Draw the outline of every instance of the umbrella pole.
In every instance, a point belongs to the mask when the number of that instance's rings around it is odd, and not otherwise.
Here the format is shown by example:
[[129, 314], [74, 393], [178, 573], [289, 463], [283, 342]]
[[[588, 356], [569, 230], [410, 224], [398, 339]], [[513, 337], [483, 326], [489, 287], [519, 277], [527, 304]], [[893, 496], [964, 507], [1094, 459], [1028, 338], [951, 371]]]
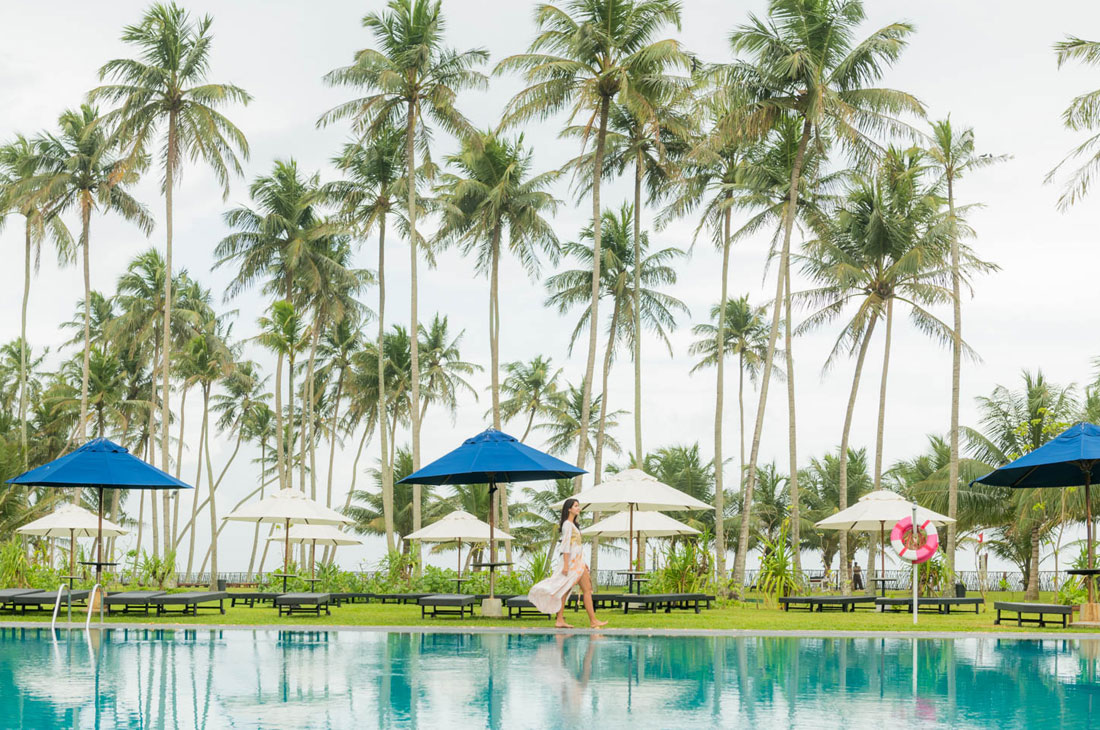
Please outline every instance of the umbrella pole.
[[315, 579], [315, 559], [316, 541], [315, 537], [312, 542], [311, 557], [311, 579]]
[[879, 577], [881, 580], [881, 592], [883, 597], [885, 597], [885, 550], [884, 527], [884, 521], [880, 520], [880, 558], [881, 568]]
[[629, 525], [628, 548], [628, 560], [629, 558], [628, 570], [633, 571], [634, 569], [634, 554], [633, 550], [634, 542], [633, 516], [634, 512], [634, 505], [632, 502], [629, 506]]
[[490, 599], [495, 598], [495, 565], [496, 561], [495, 528], [495, 511], [493, 508], [493, 499], [497, 488], [495, 479], [491, 477], [489, 481], [489, 519], [490, 563], [489, 567], [490, 575]]
[[[1090, 498], [1090, 489], [1091, 469], [1084, 471], [1085, 487], [1086, 517], [1086, 529], [1087, 551], [1088, 569], [1092, 570], [1094, 566], [1094, 550], [1092, 530], [1092, 522]], [[1087, 577], [1088, 583], [1088, 600], [1090, 604], [1094, 602], [1094, 579], [1091, 575]]]
[[101, 583], [102, 562], [102, 543], [103, 521], [104, 503], [103, 486], [98, 487], [98, 524], [97, 547], [97, 556], [96, 573], [97, 583]]
[[461, 552], [462, 544], [462, 538], [458, 539], [457, 556], [457, 570], [456, 574], [458, 578], [461, 578], [462, 558]]
[[70, 575], [75, 577], [75, 530], [70, 527]]
[[285, 545], [283, 580], [283, 592], [286, 593], [287, 577], [289, 570], [290, 551], [289, 532], [289, 525], [290, 519], [286, 517], [284, 533]]

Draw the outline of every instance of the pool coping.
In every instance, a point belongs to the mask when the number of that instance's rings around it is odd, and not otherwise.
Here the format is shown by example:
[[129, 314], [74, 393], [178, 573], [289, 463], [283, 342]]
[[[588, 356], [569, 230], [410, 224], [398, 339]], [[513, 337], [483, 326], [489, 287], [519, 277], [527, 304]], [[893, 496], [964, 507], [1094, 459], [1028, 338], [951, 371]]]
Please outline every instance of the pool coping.
[[[242, 625], [117, 622], [99, 625], [93, 621], [91, 629], [237, 631], [345, 632], [421, 634], [554, 635], [562, 634], [659, 637], [789, 638], [824, 639], [836, 638], [895, 639], [921, 638], [930, 640], [988, 638], [1016, 640], [1048, 640], [1083, 639], [1100, 640], [1100, 633], [1064, 631], [1038, 633], [1034, 631], [873, 631], [773, 630], [706, 629], [585, 628], [563, 629], [544, 627], [400, 626], [337, 625], [333, 624], [320, 625], [292, 623], [282, 624]], [[51, 629], [50, 623], [42, 621], [0, 621], [0, 629], [17, 628]], [[77, 623], [57, 622], [56, 629], [84, 630], [83, 622]]]

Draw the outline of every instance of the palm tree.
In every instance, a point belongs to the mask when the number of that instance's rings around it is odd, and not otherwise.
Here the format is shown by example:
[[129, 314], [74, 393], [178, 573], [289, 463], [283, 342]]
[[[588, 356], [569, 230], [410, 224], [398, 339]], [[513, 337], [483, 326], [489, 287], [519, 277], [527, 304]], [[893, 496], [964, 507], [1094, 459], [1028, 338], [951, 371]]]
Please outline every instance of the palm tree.
[[500, 404], [501, 417], [506, 421], [522, 415], [527, 415], [527, 423], [520, 441], [525, 442], [537, 417], [547, 418], [553, 405], [561, 396], [558, 380], [562, 371], [553, 369], [551, 358], [538, 355], [529, 362], [518, 361], [504, 364], [503, 369], [507, 374], [500, 388], [505, 397]]
[[[41, 179], [37, 169], [37, 153], [34, 142], [19, 134], [13, 141], [0, 147], [0, 211], [16, 211], [24, 216], [24, 283], [21, 310], [20, 342], [26, 343], [27, 312], [30, 294], [32, 263], [36, 272], [41, 256], [41, 243], [48, 238], [55, 246], [59, 265], [70, 263], [73, 257], [71, 234], [49, 200], [42, 200]], [[22, 358], [20, 366], [20, 397], [19, 402], [20, 442], [23, 472], [28, 469], [27, 408], [27, 362]]]
[[[731, 47], [735, 54], [745, 53], [748, 59], [736, 66], [735, 75], [746, 81], [757, 97], [734, 111], [727, 123], [746, 134], [762, 136], [782, 117], [793, 114], [803, 125], [791, 171], [789, 197], [780, 251], [775, 301], [783, 301], [789, 265], [791, 242], [801, 184], [803, 160], [811, 139], [825, 149], [833, 139], [857, 159], [868, 159], [878, 151], [868, 133], [908, 131], [895, 117], [904, 112], [924, 114], [917, 99], [900, 91], [873, 87], [886, 67], [896, 61], [914, 28], [908, 23], [891, 23], [873, 32], [862, 41], [855, 41], [856, 28], [865, 18], [862, 0], [770, 0], [765, 19], [750, 13], [749, 21], [731, 33]], [[764, 365], [743, 496], [746, 510], [750, 510], [776, 341], [781, 321], [782, 307], [773, 308], [768, 350]], [[746, 518], [741, 525], [733, 577], [736, 587], [743, 583], [750, 522]]]
[[[283, 414], [288, 412], [292, 421], [294, 412], [293, 401], [294, 396], [293, 377], [295, 356], [306, 347], [308, 334], [294, 306], [285, 300], [278, 300], [271, 306], [271, 317], [261, 317], [258, 322], [261, 332], [256, 339], [261, 345], [277, 354], [275, 390], [276, 440], [276, 461], [280, 488], [292, 488], [292, 471], [289, 463], [292, 449], [290, 444], [284, 444], [286, 433]], [[282, 402], [282, 380], [284, 359], [289, 362], [289, 405], [284, 413]]]
[[[599, 430], [600, 417], [590, 409], [586, 428], [581, 428], [583, 409], [583, 389], [566, 384], [560, 398], [555, 400], [550, 406], [547, 420], [533, 428], [547, 433], [545, 444], [548, 452], [555, 455], [565, 454], [579, 438], [588, 441], [588, 449], [595, 453], [594, 442]], [[621, 449], [617, 441], [609, 432], [618, 426], [617, 418], [625, 413], [620, 410], [607, 413], [605, 419], [606, 434], [604, 440], [604, 447], [614, 453], [619, 453]], [[598, 395], [593, 400], [596, 411], [600, 410], [602, 396]]]
[[[617, 211], [604, 211], [602, 227], [607, 233], [605, 244], [600, 250], [600, 289], [597, 298], [606, 297], [612, 301], [612, 310], [607, 329], [608, 340], [603, 362], [599, 427], [594, 455], [594, 479], [597, 484], [602, 480], [603, 442], [607, 432], [608, 380], [616, 346], [631, 343], [640, 336], [633, 324], [638, 321], [655, 332], [672, 352], [667, 332], [676, 326], [675, 312], [688, 312], [682, 301], [656, 288], [676, 284], [677, 276], [671, 264], [685, 252], [670, 246], [650, 253], [648, 233], [644, 232], [638, 246], [633, 240], [633, 206], [627, 202]], [[577, 306], [586, 305], [572, 334], [571, 348], [585, 327], [595, 329], [597, 324], [590, 301], [588, 272], [596, 253], [594, 227], [582, 230], [579, 241], [564, 244], [562, 251], [582, 264], [582, 268], [564, 271], [547, 278], [546, 285], [551, 294], [547, 301], [562, 313]], [[643, 258], [637, 267], [643, 287], [636, 299], [633, 292], [635, 263], [633, 258], [635, 250], [641, 251]], [[636, 318], [633, 311], [635, 299], [641, 308]]]
[[[324, 77], [329, 84], [365, 88], [371, 95], [347, 102], [327, 112], [320, 120], [321, 125], [341, 118], [352, 118], [357, 132], [371, 138], [392, 127], [405, 126], [406, 211], [410, 245], [410, 316], [412, 333], [419, 332], [417, 276], [417, 249], [421, 245], [417, 229], [418, 201], [416, 191], [416, 145], [419, 137], [423, 151], [425, 172], [431, 168], [427, 142], [429, 118], [451, 133], [466, 134], [471, 127], [453, 104], [459, 90], [487, 87], [486, 77], [473, 69], [487, 60], [489, 53], [482, 48], [458, 52], [442, 45], [445, 25], [439, 0], [388, 0], [388, 12], [367, 14], [362, 24], [373, 36], [377, 47], [359, 50], [352, 65], [334, 70]], [[411, 339], [411, 401], [420, 402], [420, 364], [417, 337]], [[410, 410], [413, 469], [420, 468], [420, 416], [416, 408]], [[421, 527], [421, 485], [414, 485], [413, 529]]]
[[35, 166], [41, 171], [43, 192], [59, 214], [74, 208], [79, 209], [81, 224], [80, 246], [82, 253], [85, 301], [84, 346], [80, 434], [81, 442], [86, 438], [87, 431], [85, 422], [88, 417], [88, 387], [90, 352], [90, 228], [93, 211], [112, 212], [135, 224], [147, 235], [152, 231], [153, 221], [145, 207], [130, 195], [125, 186], [136, 182], [143, 163], [128, 162], [118, 155], [115, 143], [97, 121], [100, 115], [96, 107], [85, 104], [78, 110], [65, 110], [58, 119], [60, 134], [46, 134], [38, 142], [38, 160]]
[[[377, 535], [383, 534], [386, 528], [380, 491], [367, 491], [363, 490], [352, 493], [352, 504], [344, 513], [355, 521], [349, 529], [360, 534]], [[394, 496], [394, 527], [398, 536], [402, 538], [414, 531], [413, 519], [414, 497], [410, 484], [396, 484]], [[399, 448], [396, 452], [393, 462], [395, 484], [413, 472], [411, 452], [405, 448]], [[429, 522], [435, 516], [432, 509], [435, 505], [434, 487], [427, 484], [422, 493], [426, 500]], [[374, 484], [380, 486], [380, 475], [378, 469], [371, 469], [370, 474]], [[401, 539], [402, 552], [408, 554], [410, 547], [410, 542]]]
[[[693, 327], [692, 332], [700, 338], [690, 346], [689, 353], [702, 358], [692, 369], [692, 373], [705, 368], [717, 366], [719, 348], [725, 356], [736, 356], [738, 361], [738, 396], [740, 447], [739, 473], [743, 473], [745, 466], [744, 379], [747, 374], [751, 382], [757, 382], [767, 350], [767, 323], [765, 319], [766, 308], [750, 306], [747, 294], [737, 299], [727, 299], [725, 308], [715, 305], [710, 311], [711, 320], [722, 321], [724, 336], [719, 338], [717, 324], [702, 323]], [[783, 371], [775, 368], [774, 377], [783, 377]]]
[[[659, 123], [653, 108], [654, 99], [666, 98], [679, 84], [665, 73], [672, 68], [689, 68], [691, 61], [674, 39], [653, 40], [666, 25], [680, 26], [680, 4], [674, 0], [570, 0], [564, 9], [552, 4], [539, 4], [534, 17], [539, 33], [525, 54], [512, 55], [499, 62], [494, 72], [519, 71], [530, 85], [508, 103], [503, 124], [511, 125], [535, 118], [545, 118], [569, 108], [571, 121], [580, 117], [587, 131], [581, 142], [586, 146], [594, 128], [596, 135], [591, 177], [593, 258], [589, 290], [591, 318], [598, 321], [602, 256], [601, 185], [611, 104], [616, 100], [652, 127]], [[592, 404], [592, 394], [598, 339], [596, 327], [590, 328], [580, 423], [587, 422]], [[578, 467], [585, 466], [587, 439], [578, 439]], [[581, 478], [576, 478], [575, 490], [581, 490]]]
[[384, 353], [386, 289], [385, 282], [385, 248], [387, 224], [395, 199], [399, 198], [401, 177], [405, 170], [402, 130], [392, 127], [377, 130], [368, 144], [351, 143], [345, 145], [340, 156], [332, 161], [343, 173], [346, 179], [328, 184], [329, 196], [336, 200], [354, 228], [364, 237], [377, 225], [378, 231], [378, 267], [376, 272], [378, 288], [378, 327], [375, 351], [377, 370], [375, 378], [377, 423], [384, 424], [379, 430], [381, 488], [387, 524], [386, 533], [392, 541], [393, 530], [392, 518], [393, 475], [389, 460], [388, 432], [384, 425], [387, 421], [387, 396]]
[[[115, 128], [115, 134], [135, 162], [142, 159], [149, 148], [155, 146], [161, 155], [162, 183], [165, 197], [166, 269], [162, 334], [161, 391], [161, 469], [168, 471], [170, 377], [173, 265], [173, 185], [180, 179], [185, 158], [206, 163], [222, 187], [223, 199], [228, 197], [230, 173], [242, 174], [240, 158], [247, 159], [249, 151], [245, 135], [217, 108], [231, 102], [247, 104], [252, 96], [236, 85], [210, 83], [207, 79], [210, 63], [212, 17], [208, 15], [195, 22], [185, 10], [174, 3], [151, 5], [139, 23], [125, 27], [121, 41], [136, 47], [139, 57], [112, 59], [99, 69], [99, 79], [113, 82], [91, 90], [88, 98], [120, 103], [119, 107], [104, 115], [104, 123]], [[168, 519], [170, 494], [166, 491], [163, 497], [164, 519]], [[165, 548], [167, 553], [169, 536], [165, 534]]]
[[[420, 386], [421, 398], [418, 405], [419, 417], [423, 421], [430, 403], [436, 403], [445, 406], [453, 415], [457, 408], [459, 390], [475, 395], [476, 391], [464, 378], [481, 370], [481, 366], [463, 360], [459, 349], [465, 331], [460, 331], [452, 338], [449, 328], [449, 317], [435, 313], [429, 327], [420, 325], [419, 348], [424, 354]], [[412, 387], [407, 390], [410, 412], [418, 409], [412, 407]]]
[[[866, 449], [850, 449], [842, 460], [845, 466], [843, 481], [845, 488], [844, 497], [841, 496], [841, 459], [837, 453], [826, 453], [822, 459], [812, 458], [809, 466], [802, 470], [800, 481], [805, 487], [800, 494], [808, 508], [804, 511], [806, 520], [812, 523], [834, 514], [840, 510], [840, 504], [854, 503], [863, 495], [871, 491], [872, 479], [868, 471]], [[804, 534], [802, 546], [808, 550], [821, 550], [823, 557], [823, 567], [829, 569], [832, 564], [832, 559], [839, 551], [842, 531], [822, 530], [807, 530]], [[845, 569], [846, 557], [841, 560], [841, 570]]]
[[[956, 210], [954, 190], [956, 182], [971, 171], [1005, 160], [1007, 156], [977, 155], [975, 149], [973, 128], [954, 129], [949, 118], [932, 123], [932, 140], [926, 153], [941, 175], [946, 186], [951, 244], [950, 258], [952, 287], [953, 324], [952, 361], [952, 389], [949, 437], [950, 445], [948, 516], [956, 520], [958, 507], [959, 455], [959, 414], [962, 352], [963, 348], [962, 331], [960, 253], [958, 242], [961, 232]], [[946, 551], [947, 569], [950, 576], [954, 573], [957, 524], [951, 522], [947, 528]]]
[[[1096, 150], [1100, 142], [1100, 133], [1092, 135], [1079, 145], [1046, 176], [1046, 182], [1051, 182], [1065, 164], [1073, 160], [1085, 159], [1083, 163], [1071, 173], [1058, 202], [1059, 209], [1065, 210], [1085, 196], [1089, 191], [1093, 175], [1100, 166], [1100, 153]], [[1062, 114], [1063, 125], [1069, 130], [1095, 132], [1100, 125], [1100, 95], [1094, 90], [1075, 97]], [[1058, 69], [1074, 61], [1080, 61], [1089, 66], [1096, 66], [1100, 61], [1100, 43], [1073, 36], [1069, 36], [1054, 45]]]

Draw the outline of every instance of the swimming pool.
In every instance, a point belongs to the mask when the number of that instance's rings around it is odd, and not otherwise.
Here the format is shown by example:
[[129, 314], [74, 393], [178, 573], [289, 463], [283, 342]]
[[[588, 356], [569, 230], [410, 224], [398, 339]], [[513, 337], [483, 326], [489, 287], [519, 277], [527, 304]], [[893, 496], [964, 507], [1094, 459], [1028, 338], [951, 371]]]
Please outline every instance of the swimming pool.
[[548, 728], [553, 727], [851, 727], [886, 728], [910, 717], [924, 727], [1100, 727], [1100, 682], [1100, 640], [822, 638], [464, 633], [391, 633], [370, 631], [126, 630], [60, 632], [54, 642], [48, 629], [0, 629], [0, 726], [33, 728], [408, 727]]

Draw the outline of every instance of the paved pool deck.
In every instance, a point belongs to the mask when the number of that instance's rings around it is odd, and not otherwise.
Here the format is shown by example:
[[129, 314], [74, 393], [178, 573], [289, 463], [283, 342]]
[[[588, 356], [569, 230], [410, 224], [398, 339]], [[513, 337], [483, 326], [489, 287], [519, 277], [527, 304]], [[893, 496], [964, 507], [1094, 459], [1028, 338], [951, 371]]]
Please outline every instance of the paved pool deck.
[[[256, 625], [184, 624], [165, 622], [114, 622], [100, 625], [93, 619], [90, 629], [229, 631], [272, 631], [448, 634], [518, 634], [541, 635], [571, 634], [615, 636], [675, 637], [776, 638], [828, 639], [833, 638], [874, 639], [970, 639], [975, 638], [1021, 640], [1090, 640], [1100, 642], [1100, 633], [1075, 632], [1071, 630], [1027, 631], [856, 631], [695, 629], [591, 628], [558, 629], [554, 628], [492, 626], [488, 627], [454, 626], [377, 626], [293, 623]], [[50, 622], [26, 621], [0, 621], [0, 628], [50, 629]], [[58, 621], [57, 630], [84, 630], [84, 622], [67, 623]]]

